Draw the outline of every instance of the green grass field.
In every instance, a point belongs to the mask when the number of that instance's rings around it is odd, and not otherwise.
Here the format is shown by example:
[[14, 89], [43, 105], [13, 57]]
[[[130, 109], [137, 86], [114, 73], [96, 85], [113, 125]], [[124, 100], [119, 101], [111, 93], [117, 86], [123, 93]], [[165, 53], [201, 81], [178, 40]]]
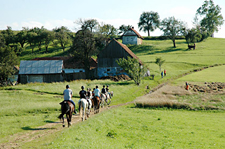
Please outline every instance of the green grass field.
[[[63, 100], [62, 93], [65, 88], [66, 84], [69, 84], [74, 93], [73, 99], [77, 104], [80, 86], [84, 85], [86, 88], [105, 85], [110, 85], [110, 90], [115, 92], [111, 104], [115, 105], [132, 101], [137, 97], [146, 94], [154, 87], [161, 83], [168, 82], [182, 83], [186, 81], [195, 82], [208, 82], [212, 81], [217, 82], [224, 82], [224, 66], [215, 67], [198, 72], [179, 78], [178, 76], [202, 67], [218, 64], [225, 64], [224, 58], [225, 54], [224, 48], [225, 44], [225, 39], [210, 38], [205, 41], [197, 44], [196, 50], [187, 50], [187, 45], [184, 40], [176, 40], [177, 48], [173, 48], [171, 39], [162, 41], [154, 40], [143, 41], [143, 45], [137, 46], [128, 46], [145, 64], [155, 76], [155, 81], [146, 77], [142, 82], [140, 86], [136, 86], [133, 81], [123, 81], [115, 82], [108, 80], [79, 80], [70, 82], [50, 83], [34, 83], [3, 88], [0, 91], [0, 103], [1, 107], [0, 112], [0, 143], [6, 143], [10, 135], [17, 134], [22, 134], [33, 131], [38, 126], [57, 121], [57, 117], [60, 112], [59, 102]], [[84, 122], [74, 125], [70, 129], [66, 128], [59, 132], [39, 138], [25, 144], [21, 143], [23, 148], [120, 148], [225, 148], [224, 138], [225, 130], [223, 127], [225, 120], [224, 111], [198, 111], [159, 109], [142, 109], [136, 108], [132, 105], [129, 105], [104, 112], [94, 116]], [[27, 55], [31, 50], [27, 48], [19, 59], [31, 59], [37, 57], [65, 55], [64, 51], [55, 49], [45, 55], [37, 51], [33, 54]], [[156, 57], [162, 57], [165, 61], [162, 68], [167, 70], [167, 75], [163, 80], [160, 76], [159, 68], [154, 62]], [[148, 84], [151, 89], [145, 89]]]

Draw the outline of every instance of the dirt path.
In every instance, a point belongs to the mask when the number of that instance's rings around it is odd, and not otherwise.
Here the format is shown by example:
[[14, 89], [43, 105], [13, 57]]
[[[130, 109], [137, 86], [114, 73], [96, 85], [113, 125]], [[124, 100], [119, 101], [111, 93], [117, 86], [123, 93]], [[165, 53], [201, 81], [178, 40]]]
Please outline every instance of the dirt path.
[[[40, 138], [44, 136], [50, 135], [54, 133], [58, 132], [64, 129], [66, 129], [67, 125], [67, 121], [65, 119], [65, 123], [66, 127], [63, 128], [62, 126], [62, 122], [58, 121], [53, 123], [49, 123], [45, 125], [41, 126], [38, 127], [31, 130], [27, 130], [29, 131], [25, 133], [19, 133], [12, 135], [7, 139], [10, 140], [6, 143], [4, 143], [0, 144], [0, 149], [13, 148], [18, 148], [22, 147], [23, 144], [31, 141], [35, 139]], [[103, 112], [111, 109], [116, 108], [120, 106], [127, 105], [132, 103], [134, 102], [128, 102], [128, 103], [117, 105], [109, 106], [105, 106], [105, 107], [100, 109], [100, 112]], [[79, 114], [77, 114], [72, 116], [72, 125], [74, 125], [80, 122], [82, 122], [80, 117]], [[95, 115], [91, 112], [91, 114], [90, 118]]]

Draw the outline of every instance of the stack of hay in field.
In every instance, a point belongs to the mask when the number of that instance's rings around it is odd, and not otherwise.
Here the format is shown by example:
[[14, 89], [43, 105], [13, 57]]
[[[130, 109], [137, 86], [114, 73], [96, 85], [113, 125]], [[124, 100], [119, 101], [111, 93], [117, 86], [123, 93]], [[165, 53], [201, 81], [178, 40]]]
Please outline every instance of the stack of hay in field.
[[196, 92], [212, 93], [217, 93], [215, 94], [221, 93], [219, 94], [223, 93], [221, 94], [225, 93], [223, 89], [225, 88], [225, 83], [217, 82], [204, 82], [206, 83], [202, 86], [192, 84], [188, 84], [190, 85], [190, 90]]

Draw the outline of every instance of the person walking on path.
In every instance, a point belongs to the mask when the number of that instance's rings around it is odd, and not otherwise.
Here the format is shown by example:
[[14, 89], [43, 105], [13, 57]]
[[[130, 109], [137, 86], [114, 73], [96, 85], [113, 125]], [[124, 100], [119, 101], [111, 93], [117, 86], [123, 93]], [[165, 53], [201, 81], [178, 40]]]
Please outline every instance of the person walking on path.
[[161, 73], [161, 77], [163, 78], [163, 70]]
[[164, 76], [166, 76], [166, 70], [164, 68]]

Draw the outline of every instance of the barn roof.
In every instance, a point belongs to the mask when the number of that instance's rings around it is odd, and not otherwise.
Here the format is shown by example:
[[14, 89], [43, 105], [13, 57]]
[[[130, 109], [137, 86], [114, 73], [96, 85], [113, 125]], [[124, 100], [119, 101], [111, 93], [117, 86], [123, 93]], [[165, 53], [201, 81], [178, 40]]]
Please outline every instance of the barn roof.
[[19, 74], [51, 74], [62, 73], [63, 61], [61, 60], [30, 60], [24, 61], [26, 60], [22, 60], [20, 63], [20, 67]]
[[[48, 57], [36, 58], [32, 60], [63, 60], [63, 64], [64, 68], [73, 69], [80, 68], [84, 68], [84, 64], [79, 60], [78, 60], [73, 57], [64, 57], [60, 56], [62, 57]], [[90, 69], [96, 68], [97, 67], [97, 63], [95, 59], [91, 58], [90, 59], [90, 67], [91, 65]]]
[[[139, 38], [143, 39], [143, 37], [132, 27], [133, 28], [129, 28], [128, 30], [132, 30]], [[131, 35], [127, 34], [126, 33], [125, 31], [124, 34], [121, 36], [129, 36]], [[125, 34], [126, 34], [126, 35], [125, 35]]]
[[121, 43], [114, 39], [113, 40], [119, 44], [131, 57], [137, 59], [142, 66], [142, 61], [129, 49], [126, 45]]

